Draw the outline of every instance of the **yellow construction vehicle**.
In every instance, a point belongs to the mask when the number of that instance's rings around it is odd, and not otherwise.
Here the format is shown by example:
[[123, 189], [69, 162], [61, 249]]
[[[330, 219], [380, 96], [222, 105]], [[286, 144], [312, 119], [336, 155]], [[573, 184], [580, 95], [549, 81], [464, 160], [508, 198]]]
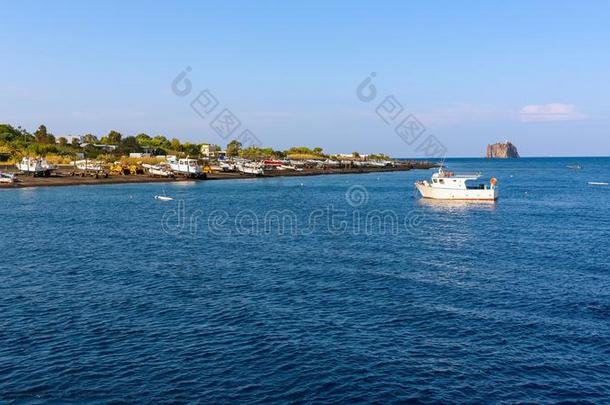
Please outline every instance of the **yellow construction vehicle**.
[[110, 174], [115, 176], [120, 175], [126, 176], [127, 175], [140, 175], [146, 173], [140, 161], [134, 164], [130, 164], [125, 162], [115, 161], [112, 165], [110, 169]]
[[136, 164], [129, 165], [129, 171], [131, 175], [137, 175], [144, 174], [144, 169], [141, 164], [141, 162], [139, 162]]
[[111, 167], [110, 170], [110, 174], [115, 176], [122, 175], [129, 175], [130, 173], [130, 168], [120, 162], [114, 162]]
[[208, 174], [214, 173], [213, 172], [212, 168], [208, 165], [206, 164], [203, 168], [203, 173]]

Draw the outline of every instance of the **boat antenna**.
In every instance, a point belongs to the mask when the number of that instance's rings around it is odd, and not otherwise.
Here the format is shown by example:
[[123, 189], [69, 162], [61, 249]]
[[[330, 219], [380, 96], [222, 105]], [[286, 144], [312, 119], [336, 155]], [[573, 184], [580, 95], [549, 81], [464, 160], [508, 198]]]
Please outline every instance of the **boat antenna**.
[[445, 165], [446, 154], [443, 154], [442, 161], [441, 159], [441, 164], [439, 170], [440, 171], [444, 169]]

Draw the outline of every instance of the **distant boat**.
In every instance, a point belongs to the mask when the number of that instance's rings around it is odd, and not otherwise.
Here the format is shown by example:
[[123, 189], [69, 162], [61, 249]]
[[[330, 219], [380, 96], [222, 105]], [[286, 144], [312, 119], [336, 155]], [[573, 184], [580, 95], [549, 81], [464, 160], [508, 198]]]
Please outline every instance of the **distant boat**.
[[175, 200], [171, 197], [166, 195], [165, 189], [163, 189], [163, 195], [156, 195], [154, 198], [161, 201], [170, 201]]
[[578, 170], [582, 169], [582, 166], [581, 166], [577, 164], [573, 165], [567, 165], [566, 167], [573, 170]]
[[610, 184], [607, 182], [595, 182], [592, 181], [588, 182], [588, 185], [605, 186], [607, 186]]

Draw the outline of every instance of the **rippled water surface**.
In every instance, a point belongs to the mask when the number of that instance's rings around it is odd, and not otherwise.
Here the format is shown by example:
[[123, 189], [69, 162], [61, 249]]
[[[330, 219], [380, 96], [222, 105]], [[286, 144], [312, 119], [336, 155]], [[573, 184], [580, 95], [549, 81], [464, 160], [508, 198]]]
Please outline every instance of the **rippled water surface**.
[[[437, 204], [421, 202], [414, 194], [413, 181], [430, 176], [430, 171], [168, 184], [164, 190], [177, 200], [163, 203], [152, 197], [163, 192], [159, 184], [93, 186], [0, 190], [0, 402], [184, 402], [198, 400], [209, 403], [312, 401], [353, 402], [395, 402], [413, 399], [434, 402], [549, 402], [581, 400], [599, 403], [610, 402], [610, 187], [587, 185], [587, 181], [610, 181], [610, 159], [451, 160], [448, 165], [455, 170], [479, 170], [498, 178], [502, 196], [496, 204]], [[581, 171], [568, 170], [566, 164], [583, 164]]]

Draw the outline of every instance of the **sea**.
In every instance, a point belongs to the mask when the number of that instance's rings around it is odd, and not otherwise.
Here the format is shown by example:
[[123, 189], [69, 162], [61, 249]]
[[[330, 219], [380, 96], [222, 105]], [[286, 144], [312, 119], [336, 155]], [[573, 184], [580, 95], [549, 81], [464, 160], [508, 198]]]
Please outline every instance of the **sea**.
[[[610, 187], [587, 182], [610, 182], [610, 158], [523, 158], [507, 160], [447, 159], [451, 171], [483, 172], [482, 184], [496, 177], [501, 198], [495, 203], [430, 202], [418, 198], [413, 182], [430, 177], [434, 170], [197, 182], [0, 189], [0, 404], [105, 403], [511, 403], [610, 403]], [[158, 194], [173, 197], [172, 202], [155, 199]]]

